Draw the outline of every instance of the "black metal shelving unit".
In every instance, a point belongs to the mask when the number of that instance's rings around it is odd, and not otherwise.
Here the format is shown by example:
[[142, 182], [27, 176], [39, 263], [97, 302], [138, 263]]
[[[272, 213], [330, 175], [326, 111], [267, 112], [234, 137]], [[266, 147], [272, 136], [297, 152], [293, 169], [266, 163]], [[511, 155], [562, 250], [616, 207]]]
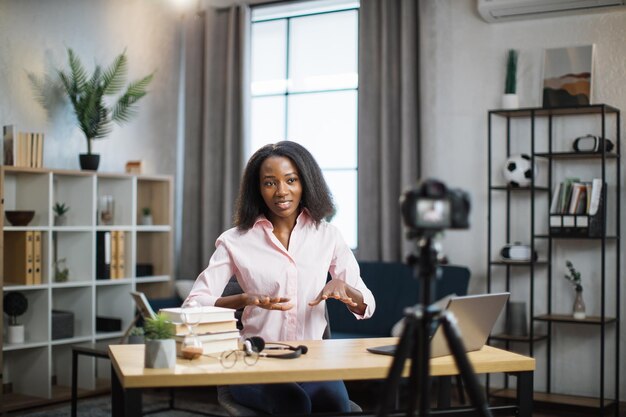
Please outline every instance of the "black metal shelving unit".
[[[528, 336], [524, 337], [503, 334], [491, 336], [491, 340], [505, 343], [507, 350], [514, 343], [526, 344], [530, 355], [535, 356], [534, 344], [546, 343], [546, 393], [535, 393], [535, 401], [567, 404], [595, 409], [598, 415], [619, 415], [620, 266], [620, 214], [621, 160], [620, 156], [621, 120], [620, 109], [604, 104], [587, 106], [555, 108], [526, 108], [510, 110], [492, 110], [488, 112], [488, 137], [487, 282], [487, 291], [491, 292], [494, 281], [504, 279], [506, 289], [510, 291], [512, 270], [527, 270], [529, 290], [529, 308], [531, 315]], [[603, 218], [601, 234], [597, 237], [580, 237], [560, 236], [549, 229], [538, 233], [536, 229], [537, 221], [549, 215], [550, 201], [556, 184], [564, 178], [554, 178], [555, 164], [567, 164], [569, 160], [586, 161], [595, 161], [600, 164], [602, 184], [615, 186], [614, 196], [603, 191], [605, 200], [615, 199], [610, 212], [606, 200], [601, 209]], [[553, 262], [554, 250], [560, 240], [581, 239], [598, 242], [600, 259], [600, 315], [579, 320], [567, 315], [553, 313]], [[599, 377], [599, 397], [585, 398], [554, 393], [552, 381], [553, 356], [559, 354], [552, 349], [554, 327], [563, 323], [585, 326], [596, 326], [600, 328]], [[530, 148], [531, 166], [542, 160], [547, 166], [546, 184], [536, 184], [533, 178], [529, 187], [515, 188], [494, 180], [494, 136], [500, 141], [507, 140], [502, 149], [507, 155], [496, 155], [502, 162], [511, 155], [512, 140], [520, 140], [518, 131], [513, 132], [512, 121], [525, 120], [530, 124], [530, 133], [525, 144]], [[554, 121], [558, 119], [579, 116], [600, 117], [600, 137], [613, 139], [615, 147], [611, 152], [602, 151], [595, 153], [569, 152], [555, 149]], [[493, 233], [504, 234], [504, 240], [509, 243], [527, 236], [512, 236], [512, 222], [517, 220], [511, 217], [512, 196], [520, 194], [528, 197], [530, 209], [525, 219], [529, 224], [529, 247], [534, 254], [538, 241], [543, 244], [546, 253], [539, 253], [538, 260], [525, 262], [509, 262], [494, 258]], [[496, 210], [502, 210], [502, 203], [505, 207], [504, 229], [495, 230], [492, 223], [494, 212], [494, 196], [504, 194], [504, 200]], [[543, 282], [535, 275], [539, 268], [543, 268], [547, 305], [543, 308], [535, 304], [537, 287]], [[608, 358], [606, 350], [610, 339], [607, 335], [607, 326], [615, 326], [615, 358]], [[614, 393], [611, 399], [605, 384], [607, 369], [614, 369]], [[504, 134], [494, 135], [494, 122], [496, 118], [504, 120]], [[541, 133], [548, 150], [536, 151], [537, 139]], [[609, 269], [614, 267], [614, 293], [607, 293], [607, 285], [613, 277]], [[537, 202], [547, 198], [548, 211], [537, 211]], [[607, 297], [614, 297], [616, 311], [607, 312]], [[510, 396], [514, 390], [508, 390], [508, 377], [505, 381], [505, 389], [494, 395]], [[607, 132], [607, 118], [614, 118], [615, 131]], [[607, 176], [607, 164], [614, 164], [615, 176]], [[614, 250], [614, 265], [607, 265], [607, 255]], [[615, 222], [614, 229], [607, 230], [608, 215]], [[538, 335], [534, 323], [545, 323], [544, 328]], [[536, 126], [540, 120], [546, 131], [540, 132]], [[613, 359], [607, 368], [607, 359]]]

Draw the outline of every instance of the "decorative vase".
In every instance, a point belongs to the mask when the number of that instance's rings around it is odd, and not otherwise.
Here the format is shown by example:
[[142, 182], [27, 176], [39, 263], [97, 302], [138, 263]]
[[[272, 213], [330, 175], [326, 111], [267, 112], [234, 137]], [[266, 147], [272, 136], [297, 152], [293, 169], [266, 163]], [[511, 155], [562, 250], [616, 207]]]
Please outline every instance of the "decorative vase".
[[506, 333], [511, 336], [526, 337], [528, 334], [528, 330], [526, 314], [526, 302], [509, 302], [507, 311], [506, 322]]
[[145, 340], [145, 368], [168, 368], [173, 369], [176, 364], [176, 343], [174, 339], [168, 339], [164, 340]]
[[504, 94], [502, 97], [502, 108], [505, 109], [515, 109], [519, 108], [519, 102], [517, 94]]
[[17, 344], [24, 343], [25, 339], [24, 325], [9, 325], [7, 332], [7, 340], [9, 344]]
[[80, 166], [82, 170], [89, 170], [96, 171], [98, 168], [100, 159], [100, 155], [96, 154], [79, 154]]
[[576, 290], [576, 294], [573, 306], [573, 318], [578, 320], [582, 320], [586, 318], [586, 313], [585, 304], [582, 295], [582, 288]]

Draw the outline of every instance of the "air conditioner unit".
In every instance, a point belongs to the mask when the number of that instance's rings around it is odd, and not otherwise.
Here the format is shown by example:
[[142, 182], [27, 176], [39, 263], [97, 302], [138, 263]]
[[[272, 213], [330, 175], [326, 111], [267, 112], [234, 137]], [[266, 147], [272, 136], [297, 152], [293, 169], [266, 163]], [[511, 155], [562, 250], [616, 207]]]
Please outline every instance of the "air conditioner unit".
[[482, 18], [488, 22], [499, 22], [513, 20], [529, 19], [577, 13], [582, 13], [603, 8], [626, 5], [626, 0], [478, 0], [478, 11]]

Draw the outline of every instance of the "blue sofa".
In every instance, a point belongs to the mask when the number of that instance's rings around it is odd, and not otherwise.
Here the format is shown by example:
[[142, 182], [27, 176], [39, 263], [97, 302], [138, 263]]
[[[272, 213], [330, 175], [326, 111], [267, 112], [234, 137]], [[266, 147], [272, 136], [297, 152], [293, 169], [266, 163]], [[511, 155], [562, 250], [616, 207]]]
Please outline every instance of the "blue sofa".
[[[382, 337], [391, 336], [391, 329], [403, 316], [405, 307], [413, 306], [421, 301], [420, 282], [415, 278], [413, 269], [405, 264], [397, 262], [359, 262], [362, 280], [372, 292], [376, 301], [376, 310], [372, 317], [366, 320], [357, 320], [342, 303], [331, 300], [327, 301], [331, 334], [331, 338], [349, 338]], [[433, 302], [450, 294], [463, 295], [467, 294], [470, 275], [469, 269], [461, 266], [445, 265], [439, 267]]]

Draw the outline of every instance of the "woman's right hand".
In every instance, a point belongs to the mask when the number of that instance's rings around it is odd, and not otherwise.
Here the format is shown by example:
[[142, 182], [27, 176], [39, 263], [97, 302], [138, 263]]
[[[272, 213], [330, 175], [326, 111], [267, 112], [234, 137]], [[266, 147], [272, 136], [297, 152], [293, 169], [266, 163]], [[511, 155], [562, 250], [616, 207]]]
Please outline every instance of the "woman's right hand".
[[271, 297], [267, 295], [257, 294], [244, 293], [240, 295], [242, 295], [245, 305], [246, 306], [255, 306], [266, 309], [271, 310], [276, 310], [285, 311], [289, 310], [293, 308], [293, 304], [289, 303], [290, 298], [282, 297]]

